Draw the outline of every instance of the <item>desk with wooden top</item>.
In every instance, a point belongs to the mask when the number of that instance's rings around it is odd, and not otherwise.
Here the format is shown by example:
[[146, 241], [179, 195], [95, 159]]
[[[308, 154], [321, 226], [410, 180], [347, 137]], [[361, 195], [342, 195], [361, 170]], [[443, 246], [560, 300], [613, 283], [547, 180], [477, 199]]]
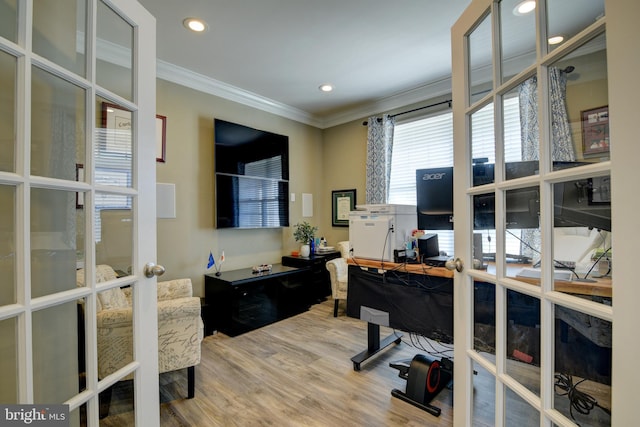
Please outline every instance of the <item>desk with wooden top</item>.
[[[585, 295], [612, 298], [612, 282], [611, 277], [607, 277], [594, 278], [595, 282], [589, 282], [574, 280], [569, 281], [565, 280], [554, 280], [554, 290], [560, 292], [579, 295]], [[531, 267], [531, 264], [507, 264], [507, 277], [516, 279], [516, 280], [539, 286], [541, 279], [518, 276], [518, 272], [524, 268]], [[495, 266], [490, 263], [487, 271], [492, 274], [495, 274]]]
[[[439, 277], [449, 278], [453, 278], [453, 272], [443, 267], [434, 267], [423, 264], [402, 264], [390, 262], [359, 258], [350, 258], [347, 264], [368, 268], [384, 270], [400, 271], [417, 274], [422, 274]], [[610, 277], [602, 277], [597, 279], [595, 283], [588, 282], [574, 281], [556, 280], [554, 284], [554, 290], [561, 292], [573, 294], [597, 296], [611, 298], [612, 296], [612, 281]], [[540, 279], [523, 277], [517, 277], [517, 274], [521, 269], [532, 266], [529, 264], [507, 264], [507, 277], [513, 278], [523, 282], [536, 285], [540, 285]], [[488, 267], [487, 272], [491, 274], [495, 274], [495, 264], [491, 263]]]
[[347, 310], [347, 316], [364, 320], [368, 322], [367, 336], [368, 348], [352, 358], [354, 370], [359, 371], [361, 363], [392, 344], [401, 342], [402, 334], [395, 332], [384, 338], [380, 339], [380, 326], [386, 326], [404, 331], [420, 333], [426, 336], [438, 337], [444, 342], [453, 342], [453, 273], [445, 268], [427, 266], [420, 264], [402, 264], [358, 258], [349, 259]]
[[[441, 267], [433, 267], [422, 264], [403, 264], [351, 257], [348, 261], [349, 267], [347, 311], [348, 316], [368, 321], [368, 348], [352, 358], [355, 370], [359, 370], [361, 363], [380, 351], [394, 343], [400, 343], [402, 335], [396, 332], [380, 340], [380, 326], [387, 326], [407, 332], [415, 332], [430, 337], [436, 336], [444, 342], [453, 343], [453, 272]], [[611, 278], [601, 278], [595, 283], [555, 280], [554, 290], [589, 297], [598, 297], [611, 298], [612, 294]], [[540, 285], [540, 279], [516, 277], [519, 270], [530, 265], [520, 264], [508, 264], [507, 269], [507, 276], [533, 285]], [[374, 318], [369, 319], [363, 318], [362, 306], [388, 313], [388, 323]], [[584, 334], [580, 326], [581, 320], [568, 317], [568, 314], [559, 309], [558, 318]], [[600, 340], [596, 341], [589, 334], [584, 335], [600, 347], [610, 347], [610, 343]], [[423, 286], [419, 283], [407, 287], [405, 281], [428, 280], [430, 284]], [[389, 272], [398, 275], [406, 274], [408, 278], [389, 279]], [[495, 274], [495, 266], [491, 265], [487, 268], [490, 274]], [[383, 284], [393, 286], [379, 286]]]

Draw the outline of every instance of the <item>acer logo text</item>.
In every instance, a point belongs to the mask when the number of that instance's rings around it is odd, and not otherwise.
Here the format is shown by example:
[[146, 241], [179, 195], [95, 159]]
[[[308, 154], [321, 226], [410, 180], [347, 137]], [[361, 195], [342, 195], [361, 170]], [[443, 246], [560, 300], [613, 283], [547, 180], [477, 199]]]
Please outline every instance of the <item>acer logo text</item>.
[[428, 174], [424, 174], [422, 178], [424, 180], [439, 180], [443, 178], [446, 174], [447, 173], [426, 173]]

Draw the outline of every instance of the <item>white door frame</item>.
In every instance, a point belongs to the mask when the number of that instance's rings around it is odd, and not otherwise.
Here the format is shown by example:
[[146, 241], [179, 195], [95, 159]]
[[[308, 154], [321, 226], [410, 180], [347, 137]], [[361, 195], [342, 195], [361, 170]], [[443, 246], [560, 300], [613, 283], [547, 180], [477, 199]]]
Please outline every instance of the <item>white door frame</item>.
[[[156, 277], [146, 278], [143, 273], [145, 263], [156, 259], [155, 127], [156, 77], [155, 20], [137, 1], [123, 0], [101, 0], [122, 16], [134, 28], [133, 77], [133, 100], [124, 104], [132, 106], [135, 133], [133, 137], [133, 187], [119, 190], [134, 200], [134, 244], [132, 276], [125, 280], [133, 287], [134, 345], [134, 361], [104, 381], [97, 378], [96, 302], [97, 294], [95, 280], [88, 277], [84, 287], [75, 288], [73, 284], [64, 284], [75, 289], [39, 297], [33, 305], [30, 290], [31, 247], [30, 242], [30, 186], [64, 190], [74, 192], [84, 192], [87, 212], [85, 259], [88, 273], [95, 273], [95, 244], [92, 214], [95, 186], [93, 182], [93, 140], [95, 133], [95, 96], [108, 93], [96, 84], [96, 40], [96, 13], [98, 0], [87, 0], [87, 76], [80, 77], [32, 53], [33, 2], [29, 0], [18, 0], [18, 37], [16, 42], [3, 43], [3, 50], [17, 58], [17, 84], [15, 110], [16, 124], [15, 174], [0, 172], [1, 183], [16, 187], [16, 261], [15, 265], [17, 280], [16, 304], [0, 307], [0, 320], [17, 318], [17, 401], [22, 404], [38, 404], [67, 403], [72, 412], [86, 403], [89, 410], [87, 425], [98, 425], [98, 395], [112, 384], [130, 373], [135, 375], [135, 425], [159, 425]], [[85, 90], [86, 110], [85, 181], [77, 182], [30, 176], [31, 100], [31, 74], [32, 64], [51, 72]], [[36, 310], [72, 302], [74, 319], [77, 300], [84, 298], [86, 341], [86, 389], [65, 402], [34, 402], [34, 376], [38, 375], [33, 368], [33, 330], [32, 313]], [[69, 26], [69, 22], [50, 22], [51, 26], [60, 25]]]
[[[640, 234], [637, 219], [640, 203], [633, 189], [638, 181], [638, 160], [640, 156], [640, 145], [635, 142], [637, 138], [637, 101], [640, 97], [640, 87], [637, 83], [637, 71], [640, 67], [640, 53], [628, 43], [640, 38], [635, 18], [640, 14], [640, 5], [633, 0], [606, 0], [607, 69], [609, 86], [610, 132], [612, 143], [610, 164], [597, 166], [611, 170], [613, 206], [612, 211], [612, 228], [616, 230], [615, 239], [616, 266], [613, 271], [614, 289], [613, 308], [602, 307], [600, 315], [611, 319], [613, 326], [612, 372], [612, 425], [626, 426], [637, 423], [635, 386], [640, 380], [640, 370], [634, 368], [640, 348], [635, 325], [640, 324], [640, 311], [636, 308], [640, 297], [640, 287], [636, 286], [637, 278], [637, 250]], [[465, 83], [468, 79], [466, 60], [466, 38], [475, 23], [492, 6], [493, 0], [473, 0], [452, 29], [454, 144], [455, 171], [454, 192], [455, 216], [455, 240], [456, 254], [469, 267], [472, 258], [471, 225], [470, 219], [472, 210], [467, 184], [470, 180], [470, 126], [466, 117], [469, 102]], [[467, 270], [455, 274], [454, 320], [455, 348], [454, 425], [471, 425], [471, 416], [473, 393], [473, 360], [469, 354], [473, 351], [472, 278]], [[543, 300], [541, 306], [541, 322], [549, 324], [552, 319], [552, 307]], [[543, 378], [553, 369], [549, 366], [551, 350], [547, 346], [547, 350], [543, 351], [542, 368]], [[541, 399], [542, 413], [548, 417], [551, 396], [542, 394]], [[496, 405], [503, 405], [504, 393], [498, 385], [496, 389]], [[548, 280], [542, 287], [543, 294], [552, 290]], [[542, 379], [541, 388], [549, 389], [549, 380]], [[541, 416], [541, 425], [551, 425], [551, 421]], [[496, 413], [496, 424], [501, 426], [504, 420]], [[496, 292], [496, 305], [505, 303]], [[541, 338], [543, 342], [550, 339], [544, 332]], [[499, 362], [493, 374], [501, 372]]]
[[134, 29], [134, 100], [139, 108], [133, 115], [136, 131], [133, 136], [134, 144], [134, 187], [137, 191], [134, 213], [134, 243], [133, 274], [137, 276], [139, 286], [134, 287], [133, 301], [134, 345], [134, 363], [139, 364], [135, 374], [135, 419], [138, 426], [150, 426], [159, 425], [158, 340], [156, 277], [146, 278], [144, 272], [145, 264], [156, 261], [157, 252], [156, 223], [156, 137], [156, 26], [155, 18], [151, 15], [138, 3], [125, 0], [112, 0], [114, 6], [133, 21]]

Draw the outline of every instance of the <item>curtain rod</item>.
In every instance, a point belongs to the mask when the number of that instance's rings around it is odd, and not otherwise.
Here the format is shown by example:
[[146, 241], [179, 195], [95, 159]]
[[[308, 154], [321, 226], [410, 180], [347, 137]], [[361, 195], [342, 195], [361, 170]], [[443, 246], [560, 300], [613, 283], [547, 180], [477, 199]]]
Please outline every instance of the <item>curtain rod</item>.
[[[425, 106], [394, 114], [388, 116], [393, 118], [402, 115], [407, 114], [429, 108], [445, 104], [449, 104], [449, 107], [451, 107], [452, 100], [448, 100], [444, 101]], [[368, 125], [368, 121], [364, 121], [362, 124], [365, 126]], [[382, 118], [377, 118], [377, 121], [380, 122], [382, 121]]]

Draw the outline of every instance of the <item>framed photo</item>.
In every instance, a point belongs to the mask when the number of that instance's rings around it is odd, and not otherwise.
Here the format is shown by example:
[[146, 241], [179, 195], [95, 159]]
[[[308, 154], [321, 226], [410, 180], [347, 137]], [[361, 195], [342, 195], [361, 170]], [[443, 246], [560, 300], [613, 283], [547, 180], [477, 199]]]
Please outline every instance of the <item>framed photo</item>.
[[355, 188], [348, 190], [340, 190], [332, 191], [332, 225], [334, 226], [349, 227], [349, 211], [355, 210], [356, 192]]
[[595, 109], [585, 110], [581, 112], [582, 131], [582, 146], [584, 155], [596, 155], [606, 153], [610, 151], [609, 128], [609, 117], [608, 106], [604, 106]]

